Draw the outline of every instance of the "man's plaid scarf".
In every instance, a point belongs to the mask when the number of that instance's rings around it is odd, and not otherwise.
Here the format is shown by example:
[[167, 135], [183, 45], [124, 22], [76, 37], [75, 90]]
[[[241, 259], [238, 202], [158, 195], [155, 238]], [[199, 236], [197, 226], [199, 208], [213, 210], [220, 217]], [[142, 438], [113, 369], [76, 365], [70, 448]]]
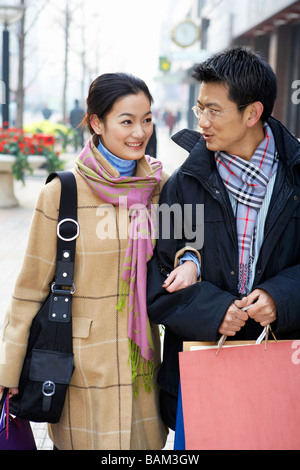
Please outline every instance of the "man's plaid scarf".
[[258, 212], [264, 200], [268, 183], [272, 175], [276, 172], [278, 163], [274, 138], [271, 130], [267, 124], [264, 128], [265, 134], [265, 138], [257, 148], [252, 158], [249, 162], [237, 156], [222, 152], [216, 152], [215, 157], [217, 168], [226, 188], [237, 201], [236, 216], [236, 223], [238, 240], [239, 258], [239, 282], [238, 289], [240, 294], [248, 295], [249, 291], [249, 281], [251, 276], [252, 264], [254, 256], [255, 237]]

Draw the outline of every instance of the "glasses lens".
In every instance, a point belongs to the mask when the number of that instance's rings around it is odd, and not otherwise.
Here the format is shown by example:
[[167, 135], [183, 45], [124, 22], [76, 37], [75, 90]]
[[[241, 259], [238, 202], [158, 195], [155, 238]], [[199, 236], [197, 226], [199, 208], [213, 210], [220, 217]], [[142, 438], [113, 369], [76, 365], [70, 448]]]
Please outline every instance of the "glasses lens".
[[192, 109], [197, 119], [201, 119], [204, 114], [208, 120], [211, 121], [215, 121], [217, 117], [217, 114], [213, 112], [213, 111], [209, 109], [205, 109], [203, 110], [197, 106], [194, 106]]
[[192, 112], [193, 110], [195, 116], [199, 119], [200, 118], [202, 114], [200, 108], [198, 106], [194, 106], [192, 109]]
[[208, 120], [212, 122], [213, 121], [215, 121], [218, 115], [212, 110], [208, 109], [206, 111], [206, 116]]

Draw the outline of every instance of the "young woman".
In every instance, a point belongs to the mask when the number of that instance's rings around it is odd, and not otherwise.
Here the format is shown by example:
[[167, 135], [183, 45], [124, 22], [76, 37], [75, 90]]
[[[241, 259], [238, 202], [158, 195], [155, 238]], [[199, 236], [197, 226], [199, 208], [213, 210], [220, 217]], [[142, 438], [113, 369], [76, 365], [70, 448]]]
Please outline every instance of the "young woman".
[[[160, 342], [158, 330], [149, 323], [146, 308], [146, 264], [153, 252], [154, 242], [150, 228], [152, 202], [156, 204], [165, 178], [160, 162], [145, 155], [145, 149], [153, 129], [151, 109], [152, 98], [145, 83], [136, 77], [119, 73], [101, 75], [90, 86], [85, 121], [92, 136], [82, 151], [73, 170], [77, 182], [79, 235], [76, 246], [74, 283], [76, 287], [72, 302], [73, 336], [75, 369], [60, 422], [49, 426], [49, 433], [56, 449], [102, 449], [113, 450], [136, 449], [162, 449], [165, 443], [166, 431], [160, 417], [155, 382], [160, 360]], [[42, 189], [36, 207], [23, 266], [17, 281], [4, 326], [3, 343], [5, 358], [0, 365], [0, 384], [10, 388], [10, 394], [16, 393], [31, 322], [48, 293], [55, 272], [56, 242], [56, 229], [61, 188], [59, 179], [56, 178]], [[130, 211], [131, 206], [139, 204], [146, 213], [147, 236], [134, 236], [139, 230], [139, 212]]]

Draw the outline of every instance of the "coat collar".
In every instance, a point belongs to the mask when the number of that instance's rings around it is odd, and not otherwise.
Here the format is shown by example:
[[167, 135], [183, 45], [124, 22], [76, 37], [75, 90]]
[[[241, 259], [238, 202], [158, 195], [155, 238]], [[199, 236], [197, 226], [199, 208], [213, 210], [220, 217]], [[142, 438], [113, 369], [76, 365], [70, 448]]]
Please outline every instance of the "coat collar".
[[[191, 170], [197, 173], [199, 173], [200, 166], [203, 176], [206, 172], [210, 173], [215, 168], [214, 153], [208, 150], [204, 140], [199, 132], [198, 132], [185, 129], [172, 136], [172, 140], [191, 154], [189, 156], [182, 166], [182, 170]], [[286, 165], [291, 168], [295, 164], [300, 164], [300, 143], [279, 121], [272, 117], [268, 121], [274, 135], [276, 146], [277, 147], [280, 159]]]
[[199, 132], [184, 129], [173, 136], [172, 140], [190, 153], [185, 161], [179, 169], [183, 172], [192, 172], [199, 178], [203, 180], [208, 180], [216, 166], [213, 152], [209, 151], [204, 140]]

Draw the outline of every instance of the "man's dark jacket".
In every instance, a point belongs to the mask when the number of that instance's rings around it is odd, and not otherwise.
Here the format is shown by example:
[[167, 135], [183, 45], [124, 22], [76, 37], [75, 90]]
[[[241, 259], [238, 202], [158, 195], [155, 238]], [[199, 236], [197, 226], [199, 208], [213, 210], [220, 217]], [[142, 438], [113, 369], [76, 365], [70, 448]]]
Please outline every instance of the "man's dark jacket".
[[[236, 224], [231, 204], [226, 190], [216, 168], [214, 154], [207, 149], [204, 139], [195, 131], [183, 130], [174, 136], [173, 140], [191, 154], [180, 168], [175, 171], [164, 187], [159, 204], [192, 204], [195, 209], [198, 204], [204, 204], [204, 244], [201, 250], [201, 282], [178, 292], [170, 294], [162, 286], [166, 273], [172, 271], [176, 253], [190, 242], [185, 239], [174, 239], [171, 232], [171, 239], [158, 238], [154, 257], [148, 264], [148, 280], [147, 293], [148, 313], [151, 321], [165, 326], [164, 355], [158, 381], [163, 390], [176, 397], [178, 392], [179, 377], [178, 352], [182, 350], [182, 342], [186, 340], [215, 341], [219, 338], [218, 330], [229, 307], [239, 296], [237, 289], [239, 268]], [[268, 123], [273, 131], [280, 160], [273, 192], [265, 224], [264, 239], [257, 263], [253, 289], [258, 288], [263, 289], [271, 295], [277, 306], [277, 319], [272, 328], [278, 339], [300, 339], [300, 144], [277, 119], [271, 118]], [[263, 328], [253, 320], [249, 319], [243, 329], [232, 339], [257, 339]]]

